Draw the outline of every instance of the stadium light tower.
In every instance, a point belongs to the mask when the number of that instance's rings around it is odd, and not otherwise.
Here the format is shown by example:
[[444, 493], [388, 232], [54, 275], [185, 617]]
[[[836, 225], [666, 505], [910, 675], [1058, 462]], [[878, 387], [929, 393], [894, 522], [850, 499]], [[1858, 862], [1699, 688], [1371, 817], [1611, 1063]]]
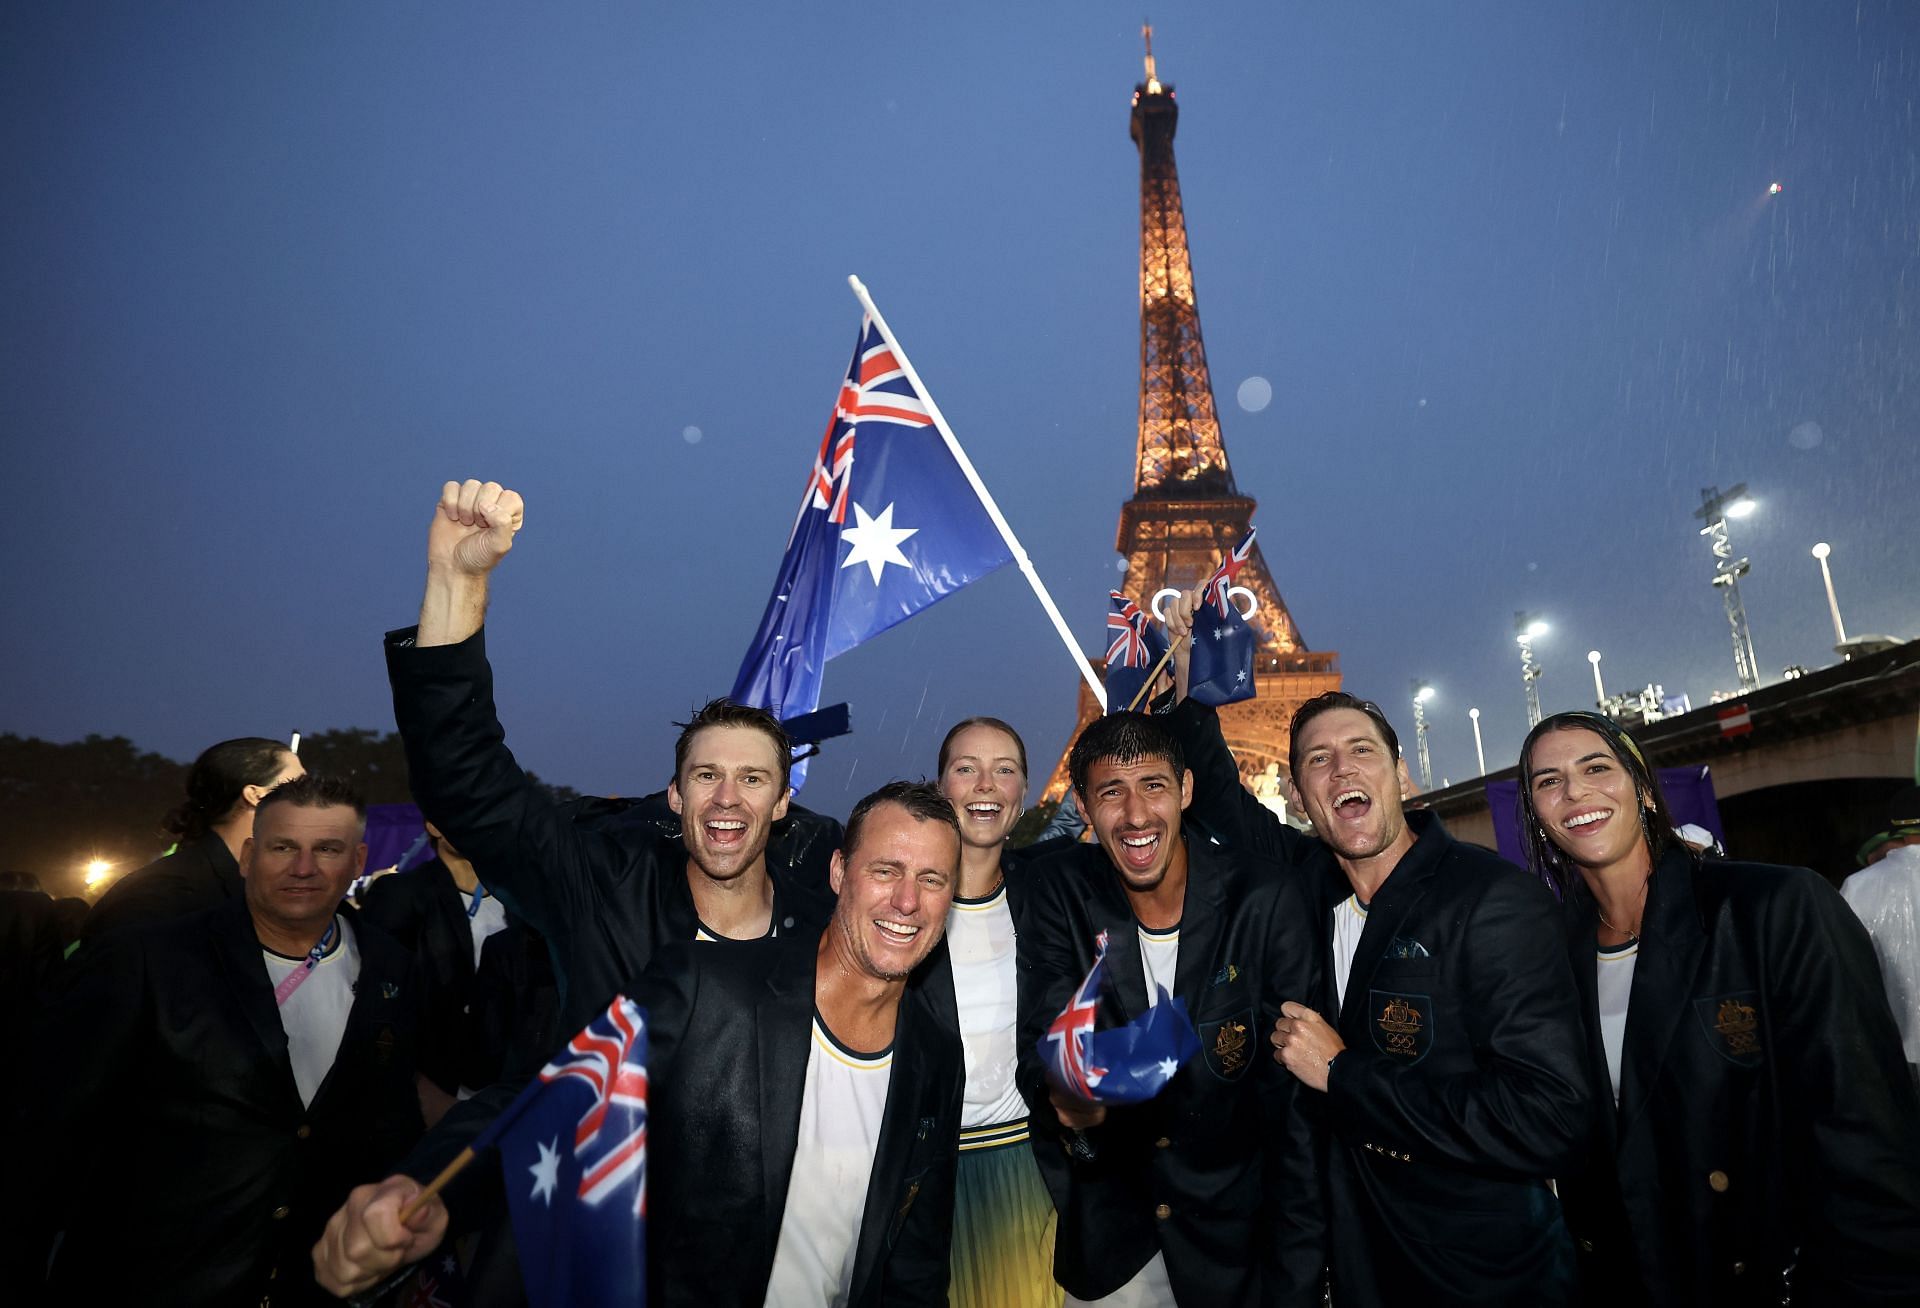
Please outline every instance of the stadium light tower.
[[1600, 670], [1601, 652], [1597, 650], [1590, 650], [1586, 656], [1592, 668], [1596, 693], [1596, 706], [1601, 712], [1605, 712], [1606, 696]]
[[1469, 714], [1472, 724], [1480, 775], [1484, 776], [1486, 772], [1485, 756], [1480, 727], [1480, 710], [1476, 707], [1470, 707]]
[[1533, 660], [1532, 642], [1550, 630], [1549, 625], [1536, 614], [1516, 611], [1514, 618], [1514, 628], [1522, 659], [1523, 682], [1526, 696], [1529, 728], [1538, 724], [1542, 717], [1536, 682], [1543, 671]]
[[1738, 579], [1750, 570], [1748, 558], [1734, 558], [1729, 537], [1727, 520], [1746, 518], [1758, 505], [1747, 495], [1746, 484], [1742, 483], [1723, 493], [1716, 487], [1702, 488], [1702, 505], [1693, 515], [1706, 523], [1699, 533], [1708, 538], [1715, 563], [1711, 584], [1722, 590], [1733, 645], [1735, 666], [1741, 692], [1749, 692], [1759, 687], [1758, 667], [1750, 630], [1738, 587]]
[[1428, 726], [1424, 706], [1436, 693], [1432, 686], [1416, 679], [1412, 684], [1412, 691], [1418, 764], [1420, 771], [1420, 783], [1423, 791], [1431, 788], [1431, 773], [1428, 740]]

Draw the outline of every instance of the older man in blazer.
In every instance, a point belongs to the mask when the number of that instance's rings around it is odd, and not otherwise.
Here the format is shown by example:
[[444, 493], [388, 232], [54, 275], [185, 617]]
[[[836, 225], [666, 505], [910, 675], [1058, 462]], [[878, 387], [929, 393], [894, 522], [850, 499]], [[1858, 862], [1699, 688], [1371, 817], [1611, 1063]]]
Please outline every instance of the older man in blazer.
[[[667, 1305], [760, 1304], [934, 1305], [946, 1303], [953, 1189], [964, 1073], [949, 965], [939, 947], [959, 865], [959, 832], [951, 806], [931, 785], [896, 781], [860, 801], [849, 818], [845, 846], [831, 861], [837, 907], [824, 932], [754, 941], [672, 945], [624, 989], [649, 1015], [648, 1302]], [[322, 1283], [337, 1294], [361, 1293], [404, 1262], [428, 1255], [450, 1227], [447, 1210], [435, 1199], [403, 1227], [398, 1214], [420, 1190], [419, 1177], [398, 1176], [354, 1192], [314, 1252]]]
[[414, 1001], [406, 952], [338, 907], [364, 863], [363, 808], [343, 782], [310, 774], [280, 785], [263, 799], [239, 860], [244, 900], [103, 937], [85, 952], [61, 998], [44, 1014], [28, 1102], [13, 1124], [5, 1169], [9, 1219], [0, 1226], [0, 1281], [10, 1302], [244, 1305], [322, 1303], [306, 1251], [352, 1184], [390, 1168], [422, 1129], [413, 1083]]

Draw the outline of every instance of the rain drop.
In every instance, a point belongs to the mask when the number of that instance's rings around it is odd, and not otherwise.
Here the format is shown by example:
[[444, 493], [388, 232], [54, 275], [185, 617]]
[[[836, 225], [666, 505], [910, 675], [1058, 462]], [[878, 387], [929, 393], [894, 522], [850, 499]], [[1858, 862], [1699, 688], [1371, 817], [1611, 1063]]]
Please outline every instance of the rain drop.
[[698, 426], [689, 425], [683, 428], [681, 435], [684, 441], [690, 445], [695, 445], [701, 442], [704, 434]]

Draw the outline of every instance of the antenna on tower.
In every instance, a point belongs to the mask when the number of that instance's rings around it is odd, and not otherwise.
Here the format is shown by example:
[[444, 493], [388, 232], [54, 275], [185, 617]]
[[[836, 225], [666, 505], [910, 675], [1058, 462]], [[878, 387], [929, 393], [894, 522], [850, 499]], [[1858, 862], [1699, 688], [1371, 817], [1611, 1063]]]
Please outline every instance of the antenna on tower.
[[1155, 60], [1152, 49], [1152, 28], [1149, 22], [1143, 22], [1142, 32], [1145, 42], [1145, 60], [1146, 88], [1149, 94], [1157, 94], [1162, 90], [1157, 80]]

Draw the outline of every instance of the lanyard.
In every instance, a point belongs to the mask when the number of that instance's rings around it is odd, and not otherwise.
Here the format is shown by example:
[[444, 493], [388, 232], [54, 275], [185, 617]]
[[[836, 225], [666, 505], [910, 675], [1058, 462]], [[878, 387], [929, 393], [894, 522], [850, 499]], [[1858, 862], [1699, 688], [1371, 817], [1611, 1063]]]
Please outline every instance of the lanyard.
[[484, 884], [476, 881], [476, 885], [469, 904], [466, 909], [466, 914], [470, 920], [475, 918], [483, 900], [488, 893]]
[[312, 973], [324, 956], [338, 929], [337, 915], [320, 939], [312, 948], [303, 962], [277, 985], [274, 992], [277, 1006], [283, 1006]]

